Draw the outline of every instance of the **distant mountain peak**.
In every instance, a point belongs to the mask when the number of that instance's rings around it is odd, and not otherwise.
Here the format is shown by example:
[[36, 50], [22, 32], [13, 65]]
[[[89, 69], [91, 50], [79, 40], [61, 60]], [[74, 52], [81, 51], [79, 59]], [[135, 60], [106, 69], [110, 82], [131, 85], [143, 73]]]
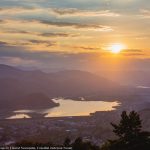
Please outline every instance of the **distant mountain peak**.
[[15, 67], [3, 64], [0, 64], [0, 71], [21, 71], [21, 70]]

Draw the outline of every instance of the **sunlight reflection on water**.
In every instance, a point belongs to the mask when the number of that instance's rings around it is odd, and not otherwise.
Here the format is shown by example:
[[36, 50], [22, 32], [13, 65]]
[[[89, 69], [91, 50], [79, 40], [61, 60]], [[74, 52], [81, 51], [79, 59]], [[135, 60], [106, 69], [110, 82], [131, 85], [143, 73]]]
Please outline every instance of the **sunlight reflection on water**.
[[27, 118], [31, 118], [29, 115], [25, 114], [16, 114], [12, 116], [5, 119], [18, 119]]
[[115, 107], [120, 105], [119, 104], [117, 101], [112, 102], [96, 101], [76, 101], [69, 99], [68, 100], [60, 99], [57, 100], [55, 99], [52, 100], [60, 104], [60, 105], [61, 106], [50, 109], [45, 110], [45, 114], [46, 113], [48, 114], [44, 117], [48, 117], [71, 116], [87, 116], [91, 114], [89, 113], [93, 113], [97, 111], [108, 111], [115, 110]]
[[16, 114], [6, 119], [16, 119], [27, 118], [31, 118], [30, 115], [31, 113], [44, 114], [48, 114], [44, 116], [46, 117], [56, 117], [73, 116], [88, 116], [92, 113], [96, 112], [97, 111], [109, 111], [117, 109], [115, 107], [119, 106], [121, 104], [115, 100], [113, 102], [97, 101], [77, 101], [69, 99], [65, 99], [61, 98], [60, 99], [56, 98], [57, 99], [51, 99], [55, 102], [61, 104], [57, 107], [51, 108], [50, 109], [36, 110], [17, 110], [13, 112]]

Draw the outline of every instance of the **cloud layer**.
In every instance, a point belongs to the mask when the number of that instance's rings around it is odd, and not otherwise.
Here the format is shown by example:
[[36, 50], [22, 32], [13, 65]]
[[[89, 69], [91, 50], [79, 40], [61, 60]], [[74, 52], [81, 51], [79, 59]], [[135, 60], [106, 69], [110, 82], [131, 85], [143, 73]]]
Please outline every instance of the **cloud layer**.
[[19, 64], [19, 63], [29, 65], [34, 64], [45, 64], [49, 62], [47, 65], [53, 64], [54, 66], [61, 67], [61, 64], [69, 68], [71, 64], [77, 67], [82, 64], [87, 65], [88, 63], [92, 64], [96, 64], [95, 59], [98, 63], [99, 56], [104, 58], [113, 56], [107, 50], [107, 46], [113, 43], [122, 43], [127, 46], [127, 50], [123, 50], [118, 57], [128, 59], [133, 58], [133, 60], [138, 59], [150, 59], [150, 20], [150, 1], [146, 0], [112, 0], [71, 0], [20, 0], [22, 1], [14, 0], [1, 0], [0, 4], [0, 62]]

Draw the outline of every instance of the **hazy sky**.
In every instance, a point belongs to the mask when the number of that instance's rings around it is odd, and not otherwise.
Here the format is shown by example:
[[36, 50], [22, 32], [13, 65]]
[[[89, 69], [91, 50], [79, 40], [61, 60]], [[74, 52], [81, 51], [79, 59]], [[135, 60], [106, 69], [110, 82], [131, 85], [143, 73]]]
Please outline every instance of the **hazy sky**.
[[[116, 61], [122, 64], [132, 62], [133, 67], [138, 68], [147, 68], [150, 64], [150, 0], [0, 0], [0, 63], [4, 63], [13, 65], [28, 66], [39, 66], [47, 68], [70, 68], [74, 67], [77, 68], [100, 67], [104, 67], [103, 64], [111, 63], [115, 65]], [[125, 45], [125, 49], [120, 53], [114, 56], [107, 48], [115, 43], [119, 43]]]

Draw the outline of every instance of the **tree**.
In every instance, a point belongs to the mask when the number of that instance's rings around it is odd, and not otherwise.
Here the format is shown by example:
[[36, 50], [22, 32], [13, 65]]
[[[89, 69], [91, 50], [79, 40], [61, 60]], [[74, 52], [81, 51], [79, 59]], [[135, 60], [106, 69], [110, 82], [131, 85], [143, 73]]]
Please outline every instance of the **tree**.
[[72, 145], [73, 145], [73, 150], [82, 150], [83, 148], [83, 144], [82, 137], [81, 139], [80, 137], [76, 139]]
[[121, 119], [119, 123], [120, 124], [116, 124], [112, 123], [111, 124], [113, 127], [114, 128], [113, 131], [118, 138], [117, 140], [110, 140], [104, 145], [102, 149], [107, 150], [149, 150], [150, 148], [150, 133], [142, 131], [142, 122], [140, 119], [140, 118], [139, 114], [134, 111], [131, 111], [128, 116], [127, 112], [126, 114], [126, 111], [123, 111], [121, 115]]
[[71, 141], [70, 138], [67, 137], [65, 140], [63, 145], [66, 147], [69, 147], [71, 145]]
[[90, 142], [85, 142], [81, 139], [83, 138], [78, 137], [80, 138], [77, 138], [74, 142], [73, 144], [72, 142], [72, 146], [73, 150], [100, 150], [98, 146], [94, 145]]

